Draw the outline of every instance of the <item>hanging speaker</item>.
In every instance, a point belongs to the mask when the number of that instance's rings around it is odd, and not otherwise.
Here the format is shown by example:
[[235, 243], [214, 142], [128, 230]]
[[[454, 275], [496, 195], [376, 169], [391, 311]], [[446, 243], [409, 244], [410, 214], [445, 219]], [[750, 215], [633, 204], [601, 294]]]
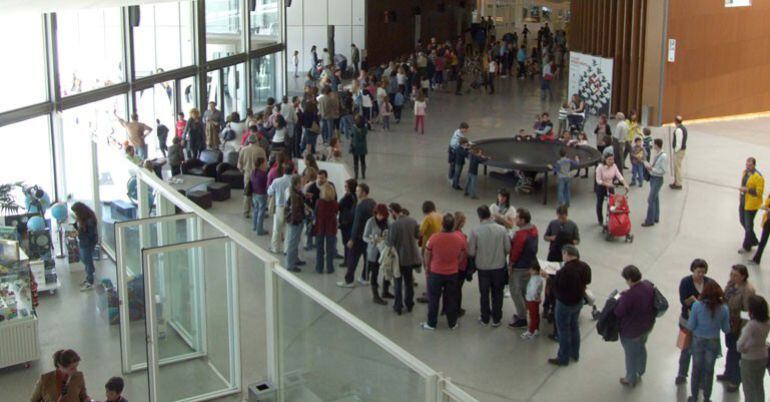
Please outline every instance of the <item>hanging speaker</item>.
[[137, 4], [133, 6], [129, 6], [128, 9], [129, 22], [131, 27], [139, 27], [140, 23], [140, 8]]
[[253, 12], [256, 11], [257, 1], [258, 0], [249, 0], [249, 10]]

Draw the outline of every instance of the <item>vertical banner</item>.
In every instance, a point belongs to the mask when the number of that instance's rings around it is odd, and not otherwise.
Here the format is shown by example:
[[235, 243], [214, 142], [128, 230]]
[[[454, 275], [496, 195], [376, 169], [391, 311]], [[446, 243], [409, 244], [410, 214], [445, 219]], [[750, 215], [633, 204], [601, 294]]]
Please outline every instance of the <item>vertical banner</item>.
[[585, 100], [587, 109], [589, 114], [596, 115], [604, 114], [609, 116], [611, 104], [613, 75], [613, 59], [603, 58], [576, 52], [570, 52], [569, 79], [569, 93], [570, 99], [573, 94], [578, 93], [584, 101]]

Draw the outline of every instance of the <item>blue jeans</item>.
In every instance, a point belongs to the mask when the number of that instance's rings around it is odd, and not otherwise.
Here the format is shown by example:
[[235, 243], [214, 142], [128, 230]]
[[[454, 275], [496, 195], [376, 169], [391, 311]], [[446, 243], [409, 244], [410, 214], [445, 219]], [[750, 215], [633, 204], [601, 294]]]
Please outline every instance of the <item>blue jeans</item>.
[[325, 118], [321, 120], [321, 127], [323, 142], [326, 144], [328, 144], [332, 135], [334, 126], [334, 119]]
[[468, 173], [465, 191], [466, 194], [473, 198], [477, 197], [476, 190], [477, 174]]
[[663, 184], [663, 177], [657, 176], [650, 176], [650, 190], [648, 198], [648, 207], [645, 222], [651, 224], [659, 222], [660, 216], [660, 207], [659, 194]]
[[259, 195], [255, 194], [252, 198], [253, 214], [253, 226], [252, 230], [256, 231], [258, 235], [267, 233], [264, 229], [263, 224], [266, 211], [267, 203], [267, 195]]
[[316, 152], [316, 146], [317, 138], [318, 134], [313, 132], [306, 128], [303, 131], [301, 153], [304, 153], [308, 146], [310, 146], [312, 154]]
[[648, 333], [636, 338], [630, 338], [620, 337], [620, 341], [625, 353], [626, 375], [625, 379], [632, 384], [636, 384], [641, 376], [645, 373], [647, 360], [647, 356], [646, 345]]
[[631, 180], [632, 186], [634, 183], [638, 183], [640, 187], [643, 184], [644, 180], [644, 165], [641, 163], [632, 163], [632, 182]]
[[454, 167], [454, 174], [452, 180], [452, 187], [457, 188], [455, 187], [459, 187], [459, 185], [460, 179], [464, 165], [465, 164], [455, 164]]
[[559, 205], [563, 205], [570, 206], [570, 189], [571, 177], [559, 177], [557, 180], [557, 197]]
[[352, 131], [353, 123], [353, 117], [351, 114], [347, 114], [340, 117], [340, 131], [345, 135], [346, 139], [350, 139]]
[[81, 246], [79, 249], [79, 254], [81, 262], [85, 265], [86, 279], [87, 282], [93, 285], [94, 279], [95, 267], [93, 261], [93, 254], [95, 246]]
[[720, 338], [709, 339], [693, 336], [691, 348], [692, 357], [691, 394], [697, 397], [699, 389], [703, 389], [703, 395], [705, 400], [710, 400], [714, 377], [714, 368], [716, 359], [720, 356], [721, 350]]
[[558, 300], [556, 300], [555, 319], [557, 329], [559, 336], [559, 347], [557, 355], [557, 360], [562, 364], [568, 364], [570, 358], [575, 360], [579, 359], [580, 335], [578, 324], [579, 313], [583, 305], [583, 300], [574, 305], [567, 305]]
[[298, 224], [288, 224], [287, 239], [287, 246], [285, 260], [285, 268], [290, 269], [295, 268], [298, 260], [298, 250], [303, 226], [303, 222]]
[[724, 372], [729, 382], [737, 385], [741, 383], [741, 375], [740, 364], [741, 356], [737, 349], [737, 345], [738, 335], [731, 332], [725, 335], [725, 342], [727, 351], [725, 357], [725, 370]]
[[321, 273], [324, 271], [324, 261], [326, 264], [326, 273], [334, 273], [334, 267], [333, 262], [336, 252], [336, 235], [316, 235], [316, 266], [315, 268], [316, 272]]

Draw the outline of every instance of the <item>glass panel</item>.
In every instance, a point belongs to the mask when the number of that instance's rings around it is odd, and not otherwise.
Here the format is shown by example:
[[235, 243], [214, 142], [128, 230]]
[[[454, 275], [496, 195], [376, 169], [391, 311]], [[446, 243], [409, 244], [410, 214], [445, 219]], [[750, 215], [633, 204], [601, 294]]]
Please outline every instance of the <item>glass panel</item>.
[[255, 9], [250, 11], [251, 39], [251, 49], [255, 49], [276, 43], [280, 40], [281, 24], [279, 12], [279, 0], [254, 0], [255, 5]]
[[[117, 121], [116, 114], [122, 117], [125, 109], [125, 96], [118, 96], [63, 111], [64, 152], [70, 149], [71, 154], [79, 155], [87, 153], [77, 145], [91, 138], [97, 143], [97, 155], [99, 194], [100, 195], [102, 220], [99, 232], [102, 242], [110, 252], [115, 251], [114, 222], [136, 218], [136, 210], [128, 196], [128, 184], [130, 176], [122, 164], [118, 164], [116, 158], [122, 155], [123, 143], [126, 139], [125, 131]], [[90, 157], [66, 157], [65, 162], [65, 178], [68, 190], [74, 187], [75, 190], [88, 195], [88, 191], [82, 182], [87, 182], [90, 187], [90, 177], [93, 177]], [[71, 137], [77, 144], [67, 144]]]
[[255, 109], [259, 106], [265, 106], [268, 97], [272, 97], [281, 92], [277, 90], [276, 67], [276, 60], [279, 54], [271, 54], [259, 58], [255, 58], [251, 60], [252, 88], [252, 104]]
[[240, 0], [206, 0], [205, 5], [206, 33], [206, 48], [207, 60], [212, 60], [236, 54], [244, 51], [243, 36], [243, 29], [242, 25]]
[[[159, 401], [181, 400], [213, 392], [233, 389], [235, 372], [235, 351], [233, 283], [234, 261], [228, 256], [232, 247], [223, 240], [198, 246], [151, 254], [149, 266], [145, 266], [145, 272], [152, 281], [154, 306], [147, 306], [156, 312], [157, 350], [162, 363], [163, 356], [178, 358], [178, 362], [171, 364], [161, 364], [157, 372], [156, 380]], [[176, 319], [181, 315], [200, 332], [190, 340], [181, 322]], [[193, 278], [186, 291], [174, 290], [173, 282], [185, 277]]]
[[425, 379], [311, 299], [283, 280], [279, 280], [279, 333], [278, 346], [282, 355], [281, 366], [286, 401], [324, 400], [409, 401], [425, 400]]
[[0, 87], [6, 95], [0, 97], [0, 112], [10, 110], [47, 100], [46, 87], [45, 52], [43, 22], [42, 14], [22, 14], [8, 13], [4, 12], [0, 17], [0, 39], [0, 53], [9, 59], [0, 64]]
[[118, 83], [124, 81], [124, 67], [122, 63], [122, 38], [121, 15], [119, 8], [106, 8], [102, 9], [86, 9], [74, 11], [63, 11], [57, 14], [57, 31], [59, 43], [59, 64], [61, 80], [61, 93], [65, 96]]
[[[189, 118], [189, 113], [192, 108], [197, 108], [197, 95], [194, 77], [191, 77], [180, 80], [180, 86], [181, 108], [180, 112], [184, 113], [184, 118]], [[179, 124], [177, 127], [177, 135], [181, 137], [185, 125]]]
[[224, 110], [225, 115], [229, 115], [236, 110], [245, 119], [248, 102], [246, 93], [245, 66], [245, 62], [235, 66], [227, 67], [224, 71]]
[[[52, 171], [52, 160], [50, 142], [50, 133], [48, 116], [42, 116], [6, 126], [0, 127], [0, 141], [6, 151], [0, 159], [0, 184], [22, 181], [29, 185], [38, 185], [54, 199]], [[15, 193], [17, 202], [24, 207], [24, 198], [20, 189]], [[31, 154], [19, 150], [31, 150]]]
[[[128, 290], [127, 294], [121, 296], [123, 302], [128, 304], [129, 320], [128, 339], [121, 341], [130, 343], [128, 360], [129, 366], [133, 366], [147, 363], [147, 348], [145, 338], [145, 305], [141, 255], [138, 251], [144, 248], [155, 247], [198, 240], [198, 234], [195, 230], [195, 219], [190, 217], [180, 217], [180, 219], [166, 222], [144, 223], [138, 221], [120, 228], [120, 235], [123, 241], [122, 248], [118, 250], [125, 275], [124, 279]], [[177, 275], [167, 283], [174, 294], [174, 300], [188, 297], [191, 287], [191, 279], [186, 272], [180, 276], [174, 271], [169, 271]], [[189, 335], [190, 339], [195, 339], [197, 331], [184, 305], [174, 305], [173, 310], [175, 319], [182, 331]], [[161, 354], [161, 358], [174, 357], [169, 349], [169, 354]], [[186, 260], [179, 260], [179, 264], [186, 264]]]
[[[152, 128], [153, 132], [146, 137], [149, 159], [166, 156], [161, 152], [160, 141], [158, 134], [158, 121], [166, 127], [170, 133], [175, 126], [174, 107], [173, 80], [159, 84], [151, 88], [136, 92], [137, 110], [140, 120]], [[171, 139], [169, 134], [165, 140], [166, 146], [170, 145]]]
[[193, 64], [193, 43], [192, 4], [189, 0], [157, 4], [141, 5], [139, 25], [133, 28], [136, 77], [143, 77], [164, 71], [187, 66]]

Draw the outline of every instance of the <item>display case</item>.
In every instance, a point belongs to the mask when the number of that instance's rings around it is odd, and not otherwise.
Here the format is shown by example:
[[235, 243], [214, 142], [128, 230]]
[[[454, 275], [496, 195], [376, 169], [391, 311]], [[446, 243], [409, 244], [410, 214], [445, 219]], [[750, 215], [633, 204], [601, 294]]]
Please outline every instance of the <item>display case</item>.
[[37, 318], [35, 310], [37, 296], [36, 291], [37, 284], [34, 280], [31, 272], [28, 258], [16, 241], [0, 240], [0, 368], [33, 361], [38, 359], [40, 354], [37, 327]]

